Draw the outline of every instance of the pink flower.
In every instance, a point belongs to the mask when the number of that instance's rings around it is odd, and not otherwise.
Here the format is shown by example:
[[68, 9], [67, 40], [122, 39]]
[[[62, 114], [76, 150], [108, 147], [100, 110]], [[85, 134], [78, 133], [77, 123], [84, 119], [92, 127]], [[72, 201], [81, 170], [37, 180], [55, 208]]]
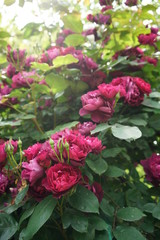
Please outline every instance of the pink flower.
[[90, 69], [97, 69], [98, 68], [98, 64], [94, 62], [91, 58], [85, 57], [84, 60], [87, 68]]
[[103, 198], [104, 193], [102, 188], [100, 184], [96, 182], [94, 182], [91, 186], [91, 190], [95, 195], [97, 198], [99, 202], [100, 204]]
[[30, 56], [26, 58], [25, 63], [25, 67], [29, 68], [30, 66], [31, 68], [31, 63], [34, 62], [35, 62], [35, 57], [31, 56]]
[[150, 84], [146, 82], [142, 79], [137, 77], [125, 76], [123, 77], [121, 77], [113, 79], [111, 83], [114, 86], [121, 86], [125, 88], [126, 93], [124, 97], [126, 103], [127, 102], [129, 105], [134, 106], [139, 106], [142, 102], [144, 98], [144, 94], [150, 95], [148, 94], [151, 92], [151, 88]]
[[17, 74], [13, 76], [12, 81], [12, 88], [15, 88], [28, 87], [34, 82], [34, 79], [31, 77], [35, 75], [35, 71], [29, 72], [27, 72], [23, 71], [22, 73], [20, 72]]
[[107, 122], [109, 118], [111, 118], [113, 114], [114, 110], [113, 108], [114, 106], [114, 101], [105, 99], [101, 94], [99, 90], [93, 90], [95, 91], [91, 91], [86, 94], [82, 95], [81, 99], [82, 103], [82, 107], [79, 112], [80, 116], [84, 116], [85, 115], [90, 114], [91, 116], [92, 121], [97, 122], [95, 123], [102, 122]]
[[141, 61], [146, 61], [150, 64], [153, 64], [155, 67], [157, 65], [158, 61], [156, 58], [152, 58], [147, 56], [145, 56], [141, 58]]
[[101, 9], [101, 11], [102, 13], [108, 10], [112, 9], [114, 8], [110, 5], [108, 6], [106, 6]]
[[43, 63], [49, 63], [47, 64], [52, 65], [52, 60], [56, 58], [58, 56], [60, 56], [60, 51], [59, 47], [51, 47], [51, 48], [46, 51], [46, 52], [41, 55], [40, 62]]
[[153, 153], [151, 157], [144, 160], [141, 160], [140, 163], [143, 167], [146, 174], [146, 176], [147, 180], [153, 184], [153, 185], [158, 186], [160, 182], [160, 156], [155, 153]]
[[140, 34], [138, 37], [139, 43], [143, 45], [148, 45], [146, 44], [150, 45], [154, 45], [154, 43], [155, 43], [157, 39], [155, 38], [157, 38], [157, 34], [151, 33], [149, 34]]
[[111, 99], [115, 98], [115, 96], [119, 93], [120, 93], [120, 97], [122, 97], [126, 95], [126, 92], [124, 87], [120, 85], [116, 86], [110, 85], [112, 84], [106, 84], [104, 83], [100, 85], [99, 84], [98, 88], [102, 95], [106, 98]]
[[160, 28], [157, 28], [151, 27], [151, 33], [156, 34], [158, 33], [159, 29]]
[[10, 63], [7, 67], [6, 71], [7, 77], [12, 78], [14, 75], [16, 71], [15, 67]]
[[101, 6], [106, 5], [110, 5], [112, 1], [110, 0], [99, 0], [99, 2]]
[[1, 171], [0, 173], [0, 195], [4, 193], [8, 184], [8, 179]]
[[33, 158], [35, 159], [29, 161], [29, 163], [27, 162], [22, 162], [22, 166], [24, 169], [21, 174], [22, 178], [23, 179], [28, 180], [31, 184], [31, 186], [34, 185], [37, 180], [41, 178], [44, 174], [44, 170], [38, 163], [36, 158]]
[[43, 186], [42, 185], [42, 181], [40, 178], [32, 187], [30, 184], [29, 189], [29, 191], [28, 191], [31, 196], [36, 199], [36, 201], [40, 202], [42, 200], [49, 194], [45, 187]]
[[58, 163], [53, 166], [46, 171], [47, 178], [42, 181], [42, 186], [43, 186], [50, 192], [52, 192], [54, 198], [60, 198], [69, 191], [76, 185], [78, 184], [78, 183], [81, 179], [81, 173], [79, 169], [74, 167], [67, 164]]
[[88, 144], [90, 148], [92, 153], [97, 154], [101, 153], [103, 149], [104, 151], [105, 147], [104, 145], [103, 147], [101, 140], [100, 140], [96, 137], [88, 137], [90, 136], [86, 137], [86, 141]]
[[126, 5], [131, 7], [132, 6], [136, 6], [138, 4], [138, 0], [126, 0], [125, 5], [126, 3]]
[[38, 154], [42, 146], [42, 144], [41, 143], [37, 143], [29, 147], [25, 150], [23, 152], [25, 153], [24, 156], [27, 157], [28, 162], [29, 161], [35, 158]]
[[86, 135], [84, 136], [90, 135], [90, 132], [96, 128], [96, 124], [94, 124], [91, 122], [84, 122], [83, 124], [79, 123], [77, 126], [77, 130], [82, 134], [80, 135]]

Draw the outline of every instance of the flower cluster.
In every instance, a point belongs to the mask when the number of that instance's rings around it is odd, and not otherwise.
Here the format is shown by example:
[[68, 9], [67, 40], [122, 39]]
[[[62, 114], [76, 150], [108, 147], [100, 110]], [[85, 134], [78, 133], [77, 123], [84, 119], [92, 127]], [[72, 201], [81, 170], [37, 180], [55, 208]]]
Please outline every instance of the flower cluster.
[[144, 160], [141, 160], [140, 162], [143, 167], [146, 174], [146, 176], [147, 180], [153, 184], [153, 185], [158, 186], [160, 183], [160, 155], [159, 155], [155, 153], [153, 153], [151, 157]]
[[[30, 185], [30, 194], [38, 199], [42, 196], [45, 196], [51, 192], [54, 197], [59, 198], [79, 183], [83, 185], [81, 169], [79, 168], [85, 166], [85, 160], [89, 153], [98, 154], [104, 149], [101, 142], [98, 138], [83, 135], [77, 130], [72, 130], [66, 129], [52, 135], [50, 139], [43, 143], [37, 143], [25, 150], [24, 151], [24, 155], [28, 161], [22, 162], [22, 167], [23, 169], [21, 175], [22, 179], [28, 181]], [[92, 189], [96, 192], [95, 188], [90, 187], [90, 191]]]
[[126, 77], [121, 77], [113, 79], [110, 84], [104, 84], [106, 83], [101, 84], [98, 86], [98, 90], [91, 91], [81, 97], [82, 105], [83, 106], [80, 110], [79, 112], [81, 116], [83, 116], [89, 114], [91, 115], [92, 122], [93, 121], [97, 123], [100, 122], [107, 122], [112, 116], [114, 112], [114, 108], [115, 98], [118, 93], [120, 94], [120, 98], [123, 98], [125, 103], [127, 103], [132, 106], [139, 106], [142, 102], [144, 99], [144, 94], [150, 95], [149, 94], [151, 91], [151, 87], [149, 83], [145, 82], [143, 79], [136, 77], [124, 76]]

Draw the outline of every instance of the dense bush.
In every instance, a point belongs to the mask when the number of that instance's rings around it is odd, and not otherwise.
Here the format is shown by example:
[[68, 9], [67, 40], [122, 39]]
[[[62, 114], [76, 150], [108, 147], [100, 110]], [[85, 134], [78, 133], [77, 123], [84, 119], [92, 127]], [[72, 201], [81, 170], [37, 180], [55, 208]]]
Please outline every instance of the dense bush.
[[[39, 24], [30, 23], [24, 27], [20, 37], [15, 35], [18, 43], [21, 37], [27, 38], [32, 50], [36, 40], [40, 42], [41, 37], [40, 26], [50, 37], [51, 45], [35, 54], [28, 54], [29, 50], [15, 47], [9, 33], [3, 28], [0, 32], [0, 44], [4, 47], [1, 51], [0, 59], [1, 69], [0, 92], [0, 201], [0, 239], [4, 240], [11, 239], [52, 239], [85, 240], [101, 240], [105, 239], [130, 240], [160, 239], [160, 205], [159, 201], [160, 165], [159, 145], [160, 117], [159, 89], [160, 69], [159, 55], [160, 51], [159, 19], [158, 10], [159, 4], [155, 1], [153, 5], [144, 5], [137, 1], [129, 0], [125, 2], [100, 0], [85, 18], [81, 19], [81, 5], [72, 6], [72, 11], [67, 10], [65, 3], [57, 2], [56, 6], [59, 11], [59, 15], [64, 24], [61, 29], [49, 27]], [[84, 1], [86, 11], [90, 9], [89, 1]], [[5, 0], [3, 4], [10, 5], [16, 1]], [[48, 12], [47, 5], [42, 4], [43, 10]], [[25, 2], [19, 1], [22, 8]], [[56, 34], [56, 39], [52, 38]]]

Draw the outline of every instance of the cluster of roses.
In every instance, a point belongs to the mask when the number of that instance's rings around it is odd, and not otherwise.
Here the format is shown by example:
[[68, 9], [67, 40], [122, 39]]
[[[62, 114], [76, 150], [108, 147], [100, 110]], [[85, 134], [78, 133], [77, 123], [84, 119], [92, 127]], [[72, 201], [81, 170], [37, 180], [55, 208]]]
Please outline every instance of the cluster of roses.
[[113, 79], [109, 84], [104, 83], [99, 85], [97, 90], [91, 91], [86, 94], [82, 95], [81, 99], [82, 103], [82, 107], [79, 112], [81, 116], [83, 116], [89, 114], [91, 115], [92, 122], [93, 121], [97, 123], [100, 122], [105, 122], [109, 120], [112, 116], [114, 112], [114, 108], [116, 96], [119, 92], [120, 98], [124, 99], [124, 102], [132, 106], [139, 106], [142, 102], [144, 99], [144, 94], [150, 95], [148, 94], [151, 92], [151, 88], [150, 84], [146, 82], [142, 79], [137, 77], [125, 76]]
[[[21, 181], [27, 181], [29, 184], [29, 190], [28, 194], [34, 197], [39, 200], [52, 193], [54, 198], [59, 198], [74, 188], [77, 184], [81, 184], [93, 192], [101, 202], [103, 195], [103, 191], [100, 185], [95, 182], [91, 185], [89, 184], [89, 180], [87, 176], [82, 176], [83, 168], [85, 164], [85, 160], [89, 153], [98, 154], [105, 148], [97, 137], [92, 137], [87, 135], [91, 130], [95, 128], [95, 125], [91, 123], [85, 123], [83, 124], [79, 124], [76, 129], [72, 130], [66, 129], [62, 131], [58, 132], [51, 136], [50, 140], [43, 143], [37, 143], [32, 146], [28, 147], [28, 149], [24, 150], [24, 156], [27, 160], [22, 162], [22, 166], [21, 179], [19, 179], [19, 183], [17, 185], [14, 189], [9, 180], [10, 170], [4, 170], [4, 167], [11, 156], [13, 154], [17, 151], [17, 142], [11, 141], [11, 142], [4, 143], [0, 146], [1, 171], [0, 176], [0, 192], [1, 194], [5, 192], [7, 187], [10, 187], [11, 192], [15, 194], [21, 186]], [[7, 147], [9, 143], [10, 148], [6, 153], [6, 145]], [[9, 150], [13, 148], [12, 152]], [[13, 183], [13, 176], [12, 178], [12, 185]], [[83, 135], [80, 133], [81, 131]]]

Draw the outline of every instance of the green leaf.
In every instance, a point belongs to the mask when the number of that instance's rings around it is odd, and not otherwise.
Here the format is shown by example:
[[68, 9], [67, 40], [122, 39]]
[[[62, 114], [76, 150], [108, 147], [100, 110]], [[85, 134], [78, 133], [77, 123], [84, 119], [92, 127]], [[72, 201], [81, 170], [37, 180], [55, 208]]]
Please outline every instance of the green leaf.
[[105, 158], [113, 157], [113, 158], [120, 154], [124, 149], [122, 148], [114, 148], [108, 149], [108, 148], [104, 150], [103, 149], [102, 156]]
[[64, 15], [63, 20], [65, 28], [71, 29], [73, 32], [80, 33], [83, 31], [83, 27], [82, 23], [80, 19], [80, 16], [77, 14], [69, 14], [65, 16]]
[[19, 221], [19, 226], [20, 226], [22, 222], [26, 219], [31, 216], [35, 208], [35, 206], [32, 206], [24, 212], [23, 213]]
[[51, 67], [46, 63], [42, 63], [32, 62], [31, 65], [32, 68], [40, 70], [44, 72], [45, 72], [51, 69]]
[[7, 62], [7, 60], [5, 56], [1, 55], [0, 56], [0, 64], [3, 64]]
[[33, 214], [29, 220], [28, 224], [26, 228], [22, 233], [21, 231], [20, 239], [27, 240], [32, 239], [35, 234], [45, 223], [50, 217], [51, 216], [54, 209], [57, 203], [57, 200], [52, 197], [54, 196], [49, 196], [45, 198], [35, 207]]
[[153, 108], [158, 109], [160, 109], [160, 103], [152, 100], [148, 98], [146, 99], [142, 102], [142, 105]]
[[73, 47], [81, 45], [85, 42], [85, 37], [79, 34], [70, 34], [72, 35], [68, 35], [65, 39], [64, 43], [68, 46], [75, 46]]
[[109, 166], [107, 171], [106, 174], [107, 176], [112, 177], [119, 177], [124, 175], [125, 174], [124, 170], [121, 169], [115, 166]]
[[82, 186], [78, 186], [76, 192], [70, 197], [69, 202], [72, 207], [83, 212], [92, 213], [99, 213], [99, 203], [97, 197], [90, 191], [84, 187]]
[[95, 229], [91, 227], [93, 226], [89, 226], [88, 231], [87, 233], [82, 233], [75, 231], [73, 231], [73, 239], [76, 240], [92, 240], [96, 238], [94, 238], [95, 236]]
[[146, 240], [146, 239], [135, 227], [127, 226], [118, 226], [114, 232], [114, 235], [117, 240], [125, 240], [123, 239], [130, 240]]
[[70, 85], [69, 81], [62, 77], [53, 73], [51, 73], [47, 75], [45, 79], [46, 83], [49, 85], [53, 92], [54, 93], [62, 92], [63, 91]]
[[154, 203], [148, 203], [144, 205], [143, 210], [146, 212], [152, 213], [154, 208], [155, 208], [156, 204]]
[[103, 198], [101, 203], [100, 206], [101, 210], [108, 216], [112, 217], [114, 214], [114, 210], [113, 206], [109, 204], [107, 200], [104, 198]]
[[160, 98], [160, 92], [151, 92], [149, 96], [151, 98]]
[[142, 135], [142, 134], [138, 127], [134, 127], [121, 125], [120, 124], [117, 124], [113, 125], [111, 129], [112, 129], [112, 134], [117, 138], [130, 141], [133, 140], [135, 140], [141, 137]]
[[0, 127], [9, 126], [17, 126], [21, 125], [21, 121], [3, 121], [1, 122], [0, 123]]
[[4, 4], [7, 6], [9, 6], [15, 3], [16, 0], [4, 0]]
[[107, 168], [108, 170], [108, 165], [102, 158], [98, 158], [97, 160], [86, 159], [86, 162], [90, 169], [94, 172], [99, 175], [101, 175], [106, 172]]
[[142, 211], [137, 208], [133, 207], [125, 207], [127, 208], [122, 208], [118, 210], [117, 215], [117, 217], [123, 220], [128, 221], [137, 221], [141, 219], [141, 218], [145, 216]]
[[108, 225], [103, 219], [98, 216], [91, 216], [89, 219], [89, 221], [92, 227], [96, 230], [100, 231], [104, 230], [108, 231], [109, 230]]
[[0, 216], [0, 240], [7, 240], [11, 238], [16, 232], [18, 229], [18, 224], [12, 216], [5, 213], [1, 213]]
[[0, 31], [0, 38], [5, 38], [10, 37], [10, 34], [8, 32], [4, 31]]
[[15, 199], [15, 203], [16, 205], [20, 203], [24, 198], [29, 188], [29, 185], [28, 185], [20, 191], [17, 195]]
[[152, 216], [157, 219], [160, 220], [160, 204], [156, 204], [158, 205], [153, 209]]
[[88, 220], [86, 216], [79, 212], [73, 211], [74, 210], [70, 210], [66, 211], [63, 215], [62, 220], [64, 230], [65, 229], [69, 227], [71, 225], [73, 229], [74, 229], [79, 232], [84, 233], [82, 232], [87, 232], [88, 224]]
[[95, 129], [91, 131], [91, 134], [94, 134], [102, 131], [107, 130], [110, 128], [111, 128], [111, 126], [105, 123], [104, 123], [97, 125]]
[[65, 65], [69, 65], [70, 64], [79, 62], [80, 61], [76, 58], [72, 56], [74, 55], [68, 54], [64, 56], [59, 56], [57, 57], [52, 61], [53, 65], [54, 68], [58, 68]]

